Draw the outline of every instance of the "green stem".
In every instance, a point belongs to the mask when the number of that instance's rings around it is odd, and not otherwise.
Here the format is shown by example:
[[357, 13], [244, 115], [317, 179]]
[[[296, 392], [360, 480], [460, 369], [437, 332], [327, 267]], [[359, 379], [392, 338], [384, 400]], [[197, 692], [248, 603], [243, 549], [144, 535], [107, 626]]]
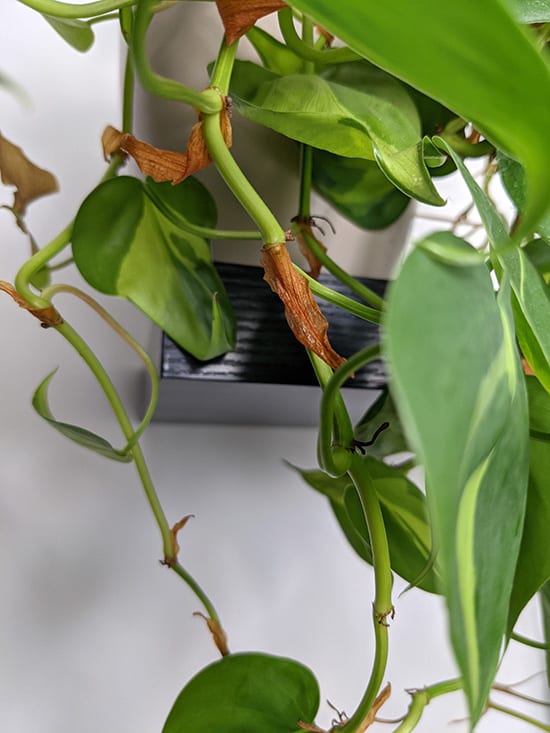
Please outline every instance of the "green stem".
[[313, 152], [311, 146], [303, 144], [300, 147], [300, 180], [299, 209], [298, 216], [299, 220], [309, 220], [311, 217], [311, 209], [310, 205], [312, 182], [312, 164]]
[[353, 429], [350, 422], [346, 427], [345, 432], [337, 436], [338, 443], [334, 445], [333, 434], [337, 407], [342, 399], [340, 389], [350, 376], [356, 371], [380, 355], [380, 347], [378, 344], [361, 350], [348, 359], [345, 363], [336, 370], [324, 387], [321, 403], [318, 443], [317, 449], [319, 464], [323, 470], [335, 477], [341, 476], [348, 471], [353, 457], [352, 453]]
[[512, 632], [510, 636], [511, 639], [517, 642], [535, 649], [544, 650], [550, 650], [550, 644], [536, 641], [522, 635]]
[[237, 51], [238, 45], [238, 41], [228, 46], [224, 37], [222, 41], [210, 82], [210, 86], [218, 90], [222, 96], [227, 96], [229, 92], [229, 87]]
[[61, 2], [57, 0], [18, 0], [23, 4], [41, 13], [57, 17], [69, 19], [76, 19], [87, 18], [100, 15], [121, 9], [135, 4], [136, 0], [95, 0], [97, 1], [81, 4], [73, 4]]
[[280, 29], [286, 44], [290, 49], [304, 60], [323, 65], [330, 64], [346, 63], [352, 61], [362, 60], [361, 56], [347, 47], [322, 50], [318, 50], [302, 40], [297, 33], [294, 26], [292, 11], [289, 7], [279, 11], [278, 16]]
[[550, 726], [527, 715], [516, 710], [505, 707], [491, 701], [488, 702], [488, 708], [489, 708], [520, 720], [534, 727], [544, 731], [550, 732]]
[[354, 484], [362, 505], [369, 534], [375, 580], [375, 596], [373, 606], [373, 620], [375, 636], [375, 655], [370, 678], [364, 694], [355, 712], [340, 730], [344, 733], [353, 733], [364, 730], [363, 725], [374, 704], [383, 681], [387, 663], [389, 642], [387, 620], [393, 612], [392, 591], [392, 575], [388, 541], [380, 504], [374, 483], [365, 463], [359, 455], [353, 455], [348, 473]]
[[132, 56], [129, 49], [127, 49], [124, 73], [123, 90], [122, 123], [122, 132], [132, 132], [133, 128], [133, 113], [135, 84], [133, 63]]
[[[35, 274], [46, 265], [53, 258], [58, 254], [70, 243], [72, 234], [73, 222], [71, 222], [47, 245], [38, 251], [21, 266], [15, 278], [15, 287], [21, 297], [28, 303], [35, 308], [43, 308], [47, 307], [51, 304], [40, 296], [35, 294], [30, 288], [30, 283]], [[123, 161], [120, 157], [116, 156], [110, 163], [104, 175], [101, 180], [104, 181], [114, 176]]]
[[336, 305], [342, 309], [362, 319], [378, 325], [381, 321], [381, 311], [368, 307], [320, 283], [304, 271], [298, 265], [293, 264], [294, 269], [298, 272], [308, 281], [311, 290], [314, 294], [323, 299]]
[[[334, 450], [333, 445], [344, 446], [349, 444], [353, 437], [353, 427], [344, 401], [340, 392], [335, 395], [334, 408], [334, 413], [332, 423], [330, 427], [330, 442], [333, 453]], [[319, 383], [323, 390], [324, 390], [332, 378], [334, 373], [332, 369], [318, 356], [308, 348], [307, 352]], [[348, 457], [347, 450], [343, 456], [347, 462]]]
[[131, 45], [136, 72], [145, 90], [157, 96], [188, 104], [205, 114], [220, 112], [223, 106], [219, 93], [213, 89], [207, 89], [199, 92], [176, 81], [156, 74], [151, 67], [148, 60], [146, 42], [146, 36], [148, 28], [154, 14], [153, 10], [154, 0], [137, 0], [137, 8], [135, 14]]
[[452, 680], [444, 681], [422, 689], [411, 691], [412, 698], [407, 715], [397, 729], [393, 733], [411, 733], [420, 721], [424, 710], [431, 700], [442, 695], [458, 691], [464, 688], [461, 678]]
[[[211, 602], [196, 582], [180, 565], [175, 554], [175, 547], [173, 534], [159, 500], [140, 445], [137, 443], [130, 448], [144, 492], [155, 519], [161, 535], [164, 559], [165, 564], [172, 568], [187, 584], [202, 604], [212, 619], [219, 620]], [[65, 321], [55, 328], [71, 345], [86, 363], [101, 387], [116, 417], [122, 431], [129, 443], [133, 440], [134, 429], [120, 398], [105, 369], [86, 343], [78, 333]]]
[[363, 300], [376, 308], [383, 309], [385, 305], [384, 299], [345, 271], [330, 258], [314, 237], [310, 235], [306, 229], [301, 225], [299, 221], [295, 221], [292, 226], [292, 231], [296, 237], [299, 234], [304, 237], [306, 244], [325, 269], [349, 288], [353, 292]]
[[219, 114], [209, 114], [204, 116], [203, 125], [204, 137], [210, 154], [220, 174], [234, 195], [258, 227], [265, 245], [268, 246], [285, 241], [285, 234], [278, 222], [266, 204], [250, 183], [238, 165], [228, 149], [221, 132]]

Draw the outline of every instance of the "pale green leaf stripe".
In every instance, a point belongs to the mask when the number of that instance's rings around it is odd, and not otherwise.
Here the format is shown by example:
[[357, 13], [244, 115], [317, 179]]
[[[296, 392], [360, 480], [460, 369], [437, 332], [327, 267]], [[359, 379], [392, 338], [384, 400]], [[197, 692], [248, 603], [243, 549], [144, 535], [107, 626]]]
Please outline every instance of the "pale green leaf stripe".
[[483, 479], [487, 471], [490, 461], [490, 454], [477, 468], [471, 475], [464, 488], [458, 512], [455, 543], [456, 543], [456, 557], [460, 559], [456, 568], [458, 577], [459, 595], [467, 649], [466, 662], [468, 669], [466, 681], [472, 699], [478, 701], [481, 687], [479, 655], [480, 643], [477, 624], [476, 601], [475, 525], [477, 502]]
[[442, 103], [473, 124], [495, 144], [522, 162], [526, 168], [529, 190], [525, 216], [517, 233], [518, 239], [525, 232], [534, 230], [537, 222], [549, 207], [547, 192], [550, 187], [550, 105], [540, 101], [550, 99], [550, 67], [538, 52], [528, 32], [517, 24], [501, 0], [465, 0], [459, 3], [440, 3], [435, 6], [432, 0], [386, 0], [376, 3], [363, 0], [349, 0], [344, 4], [328, 0], [293, 0], [292, 6], [308, 14], [359, 53]]

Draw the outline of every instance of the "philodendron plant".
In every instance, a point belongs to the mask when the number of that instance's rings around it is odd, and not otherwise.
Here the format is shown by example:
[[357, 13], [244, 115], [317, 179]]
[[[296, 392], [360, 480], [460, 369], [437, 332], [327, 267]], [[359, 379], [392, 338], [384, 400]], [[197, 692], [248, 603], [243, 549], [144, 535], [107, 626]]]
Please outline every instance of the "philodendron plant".
[[[230, 300], [210, 258], [209, 239], [249, 239], [264, 267], [266, 282], [282, 299], [289, 327], [308, 351], [320, 386], [319, 467], [299, 471], [309, 486], [327, 497], [348, 542], [374, 572], [372, 623], [376, 644], [369, 677], [355, 711], [334, 721], [332, 730], [360, 733], [376, 720], [391, 691], [382, 684], [391, 674], [392, 579], [395, 573], [409, 583], [409, 592], [441, 594], [445, 598], [450, 638], [460, 676], [411, 691], [411, 705], [392, 729], [404, 733], [415, 729], [429, 700], [461, 690], [466, 698], [472, 730], [492, 704], [490, 696], [503, 651], [512, 640], [547, 648], [543, 642], [519, 637], [514, 630], [520, 612], [539, 593], [546, 626], [550, 633], [550, 296], [550, 71], [546, 46], [550, 35], [550, 0], [464, 0], [454, 3], [402, 0], [217, 0], [220, 51], [209, 68], [209, 87], [196, 90], [154, 72], [147, 55], [147, 31], [158, 12], [170, 12], [175, 2], [156, 0], [101, 0], [75, 5], [55, 0], [18, 0], [39, 13], [74, 49], [87, 51], [99, 20], [119, 23], [127, 54], [121, 117], [100, 135], [107, 163], [105, 174], [76, 212], [68, 212], [52, 242], [36, 243], [27, 229], [24, 212], [33, 199], [56, 190], [55, 176], [26, 159], [23, 141], [0, 138], [0, 170], [3, 183], [16, 189], [11, 209], [17, 226], [30, 237], [33, 252], [12, 283], [0, 282], [0, 287], [43, 325], [61, 334], [80, 354], [104, 390], [124, 437], [121, 449], [83, 428], [56, 419], [48, 403], [49, 374], [37, 389], [32, 402], [40, 416], [66, 437], [110, 459], [134, 463], [161, 534], [163, 561], [196, 595], [221, 658], [186, 681], [166, 720], [163, 733], [294, 733], [318, 730], [319, 689], [314, 673], [298, 662], [259, 653], [230, 653], [226, 635], [212, 602], [179, 560], [177, 535], [186, 521], [168, 522], [138, 442], [155, 409], [158, 381], [151, 359], [90, 295], [57, 281], [63, 264], [74, 264], [93, 289], [130, 300], [187, 352], [204, 361], [233, 349], [236, 328]], [[322, 246], [310, 200], [313, 189], [360, 228], [384, 228], [400, 216], [412, 199], [443, 208], [437, 178], [452, 173], [462, 177], [485, 238], [475, 247], [456, 233], [463, 216], [448, 217], [447, 228], [416, 242], [383, 299], [341, 269]], [[136, 351], [150, 373], [153, 397], [140, 425], [134, 427], [102, 363], [52, 302], [59, 292], [70, 292], [96, 310]], [[300, 189], [293, 221], [279, 222], [244, 174], [230, 149], [243, 117], [298, 142]], [[134, 83], [153, 94], [193, 107], [198, 115], [183, 152], [157, 149], [131, 132]], [[330, 344], [322, 303], [324, 299], [380, 327], [380, 343], [353, 354], [338, 354]], [[353, 373], [375, 358], [384, 360], [389, 386], [354, 427], [339, 390]], [[193, 173], [213, 165], [251, 218], [250, 231], [224, 231], [216, 228], [216, 203]], [[516, 212], [510, 222], [501, 217], [491, 195], [494, 180], [501, 182]], [[316, 275], [323, 266], [352, 289], [353, 300], [319, 284]], [[308, 275], [291, 262], [285, 242], [297, 239], [311, 266]], [[239, 60], [239, 41], [245, 34], [257, 53], [257, 62]], [[276, 12], [281, 33], [273, 37], [255, 23]], [[509, 707], [498, 709], [548, 731], [550, 726]], [[409, 474], [415, 464], [424, 468], [425, 491], [416, 486]], [[130, 156], [144, 175], [135, 178], [120, 172]], [[9, 69], [3, 69], [0, 84], [9, 89]], [[430, 673], [419, 664], [419, 684]], [[477, 157], [474, 178], [467, 161]]]

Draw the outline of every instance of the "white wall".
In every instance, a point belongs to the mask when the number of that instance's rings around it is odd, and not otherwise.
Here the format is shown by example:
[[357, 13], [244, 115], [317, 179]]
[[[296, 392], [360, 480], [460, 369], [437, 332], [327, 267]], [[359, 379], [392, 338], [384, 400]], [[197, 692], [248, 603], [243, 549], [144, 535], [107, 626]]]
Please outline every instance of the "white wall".
[[[111, 463], [65, 441], [33, 413], [29, 398], [42, 377], [61, 364], [52, 389], [52, 409], [61, 418], [83, 424], [119, 443], [110, 413], [83, 367], [55, 332], [46, 331], [2, 294], [0, 301], [0, 588], [0, 731], [74, 733], [159, 731], [176, 694], [190, 676], [217, 656], [201, 623], [191, 615], [198, 605], [181, 582], [158, 564], [160, 540], [132, 467]], [[368, 673], [372, 651], [370, 620], [372, 571], [360, 563], [344, 542], [326, 504], [282, 464], [284, 459], [303, 466], [314, 466], [315, 431], [303, 429], [240, 428], [154, 424], [142, 441], [162, 499], [172, 521], [189, 512], [197, 515], [182, 535], [182, 561], [202, 582], [218, 607], [234, 650], [256, 649], [297, 657], [314, 669], [322, 685], [322, 697], [351, 713]], [[98, 26], [95, 49], [83, 56], [66, 47], [41, 18], [14, 0], [0, 4], [0, 70], [20, 81], [32, 99], [26, 107], [0, 90], [0, 129], [5, 136], [23, 146], [31, 159], [57, 173], [62, 192], [32, 205], [27, 222], [40, 245], [47, 243], [69, 220], [82, 198], [104, 170], [98, 139], [105, 123], [118, 123], [119, 79], [116, 27]], [[392, 652], [387, 676], [395, 691], [384, 715], [399, 716], [408, 704], [404, 688], [428, 684], [455, 674], [444, 636], [445, 623], [439, 599], [412, 593], [396, 599], [397, 615], [391, 629]], [[74, 305], [73, 322], [97, 348], [135, 414], [138, 364], [86, 309], [59, 297], [59, 308], [68, 314]], [[0, 210], [0, 279], [11, 280], [27, 253], [27, 244], [7, 212]], [[499, 678], [510, 683], [544, 667], [542, 655], [513, 648]], [[418, 731], [445, 730], [447, 722], [464, 714], [459, 695], [431, 705]], [[123, 302], [109, 305], [144, 344], [151, 330], [142, 317]], [[528, 730], [524, 725], [493, 714], [479, 725], [480, 732]], [[537, 638], [542, 634], [536, 608], [529, 609], [522, 622], [522, 631]], [[329, 726], [332, 714], [323, 702], [319, 723]], [[11, 192], [0, 188], [0, 203], [9, 203]], [[541, 676], [531, 686], [535, 694], [543, 694]], [[465, 732], [468, 725], [459, 722], [448, 729]]]

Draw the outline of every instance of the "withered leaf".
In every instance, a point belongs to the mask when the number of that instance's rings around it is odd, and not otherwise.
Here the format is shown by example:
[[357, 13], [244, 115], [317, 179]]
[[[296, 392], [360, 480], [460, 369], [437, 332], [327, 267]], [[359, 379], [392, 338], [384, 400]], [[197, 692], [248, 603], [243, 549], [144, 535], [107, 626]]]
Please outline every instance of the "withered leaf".
[[262, 264], [264, 268], [264, 279], [278, 295], [284, 304], [286, 319], [297, 340], [316, 354], [331, 367], [335, 369], [346, 361], [332, 347], [327, 336], [328, 324], [312, 294], [307, 280], [294, 269], [285, 243], [280, 243], [262, 249]]
[[224, 26], [227, 44], [230, 45], [237, 40], [249, 30], [261, 18], [267, 15], [287, 7], [287, 3], [280, 0], [216, 0], [216, 4]]
[[[182, 153], [158, 148], [138, 139], [130, 133], [124, 133], [111, 126], [106, 128], [102, 136], [103, 155], [107, 158], [116, 153], [122, 153], [132, 156], [142, 173], [149, 176], [157, 182], [169, 181], [176, 185], [189, 176], [207, 166], [211, 160], [204, 138], [202, 128], [202, 121], [200, 120], [193, 127], [188, 139], [186, 152]], [[220, 115], [220, 126], [226, 145], [231, 148], [232, 138], [231, 125], [227, 111], [223, 110]]]
[[310, 270], [309, 275], [313, 278], [317, 280], [322, 269], [322, 265], [310, 247], [308, 243], [309, 238], [315, 239], [319, 247], [321, 247], [326, 253], [327, 249], [313, 234], [311, 223], [304, 223], [302, 222], [296, 232], [295, 236], [302, 254], [307, 260]]
[[230, 652], [228, 645], [227, 635], [220, 622], [216, 619], [206, 616], [200, 612], [194, 612], [193, 615], [204, 619], [211, 634], [215, 644], [222, 657], [227, 656]]
[[58, 190], [58, 184], [56, 178], [49, 172], [37, 166], [26, 157], [21, 148], [12, 143], [0, 134], [0, 177], [3, 184], [15, 186], [16, 190], [14, 196], [13, 210], [18, 217], [24, 215], [27, 205], [37, 198]]

